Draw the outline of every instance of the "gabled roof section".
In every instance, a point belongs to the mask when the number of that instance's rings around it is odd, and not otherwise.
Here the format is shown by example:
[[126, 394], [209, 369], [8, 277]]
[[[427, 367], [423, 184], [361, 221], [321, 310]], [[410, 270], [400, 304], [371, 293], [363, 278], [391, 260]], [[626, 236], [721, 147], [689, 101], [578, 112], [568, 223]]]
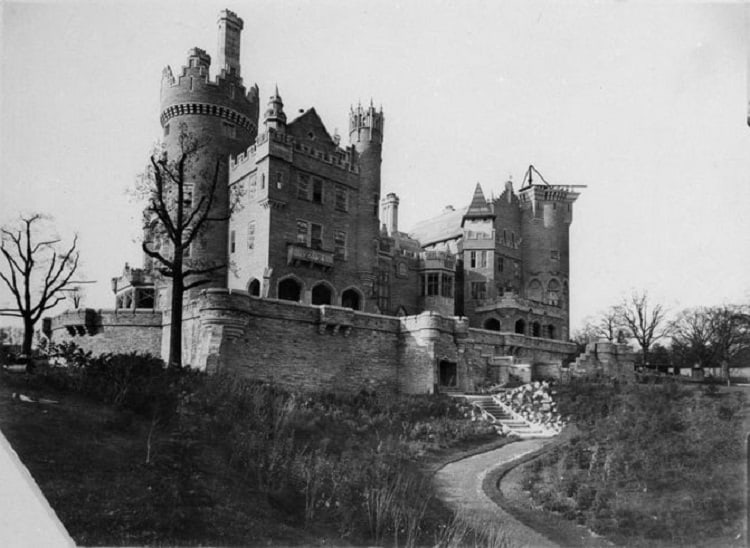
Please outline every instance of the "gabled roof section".
[[489, 218], [494, 216], [491, 206], [488, 203], [485, 197], [480, 184], [477, 183], [471, 203], [463, 218], [462, 222], [467, 219]]
[[324, 125], [321, 119], [314, 108], [310, 108], [291, 122], [287, 124], [287, 133], [300, 140], [314, 141], [318, 146], [328, 148], [337, 148], [336, 144]]

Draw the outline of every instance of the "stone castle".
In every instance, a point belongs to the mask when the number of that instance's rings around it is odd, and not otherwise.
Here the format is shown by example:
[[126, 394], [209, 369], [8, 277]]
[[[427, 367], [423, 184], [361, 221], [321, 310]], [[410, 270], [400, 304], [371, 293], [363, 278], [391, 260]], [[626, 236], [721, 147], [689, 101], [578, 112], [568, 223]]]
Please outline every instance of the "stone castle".
[[[359, 105], [350, 111], [348, 145], [329, 133], [313, 108], [288, 121], [278, 88], [271, 94], [261, 118], [258, 85], [246, 88], [241, 77], [240, 42], [243, 20], [226, 9], [218, 18], [219, 45], [215, 80], [210, 79], [211, 57], [202, 49], [192, 48], [178, 76], [167, 66], [161, 81], [161, 122], [167, 155], [178, 156], [181, 133], [208, 137], [199, 157], [191, 166], [189, 200], [193, 204], [211, 190], [216, 160], [220, 158], [214, 217], [227, 219], [209, 223], [190, 247], [188, 262], [222, 265], [199, 290], [190, 292], [184, 303], [183, 355], [185, 363], [210, 370], [235, 369], [250, 377], [298, 386], [356, 389], [365, 385], [386, 385], [404, 392], [430, 392], [444, 388], [471, 390], [484, 383], [500, 382], [512, 374], [522, 377], [563, 375], [576, 351], [569, 339], [569, 228], [578, 187], [548, 184], [531, 166], [518, 192], [508, 181], [501, 196], [488, 201], [478, 183], [467, 207], [448, 207], [437, 217], [421, 222], [409, 234], [398, 230], [398, 196], [381, 194], [381, 168], [385, 121], [382, 109]], [[142, 268], [127, 268], [113, 283], [117, 307], [111, 311], [77, 310], [52, 319], [50, 330], [57, 339], [68, 338], [96, 351], [140, 350], [167, 355], [169, 287], [147, 254]], [[601, 363], [614, 363], [626, 351], [614, 345], [602, 350]], [[143, 238], [151, 246], [163, 246], [148, 225]], [[232, 207], [232, 189], [241, 188], [238, 207]]]

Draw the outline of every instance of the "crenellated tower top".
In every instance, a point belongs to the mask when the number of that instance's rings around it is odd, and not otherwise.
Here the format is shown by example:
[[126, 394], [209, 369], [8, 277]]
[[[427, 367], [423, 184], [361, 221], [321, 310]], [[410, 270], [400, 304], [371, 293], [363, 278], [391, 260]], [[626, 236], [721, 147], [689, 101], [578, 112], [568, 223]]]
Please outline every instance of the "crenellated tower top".
[[233, 74], [238, 77], [240, 76], [240, 42], [241, 32], [244, 26], [243, 20], [230, 10], [226, 9], [220, 12], [218, 19], [218, 46], [217, 51], [218, 69], [220, 74]]
[[349, 131], [350, 143], [355, 144], [361, 142], [382, 143], [384, 124], [384, 118], [382, 106], [378, 112], [371, 101], [370, 106], [364, 109], [360, 103], [356, 108], [352, 108], [350, 112]]

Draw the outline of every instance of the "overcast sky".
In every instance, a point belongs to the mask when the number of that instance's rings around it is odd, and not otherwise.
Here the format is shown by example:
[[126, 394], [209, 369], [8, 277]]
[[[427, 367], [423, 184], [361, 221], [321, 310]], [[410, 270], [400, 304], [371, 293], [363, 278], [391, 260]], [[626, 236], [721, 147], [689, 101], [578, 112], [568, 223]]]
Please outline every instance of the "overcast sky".
[[[469, 2], [275, 1], [242, 2], [75, 2], [33, 3], [1, 2], [0, 220], [8, 221], [20, 210], [52, 213], [62, 234], [79, 233], [84, 266], [80, 276], [100, 282], [88, 292], [86, 306], [112, 307], [109, 279], [119, 274], [125, 262], [139, 266], [139, 210], [125, 193], [144, 166], [153, 143], [159, 136], [159, 90], [161, 69], [169, 63], [177, 73], [190, 47], [200, 46], [216, 59], [216, 15], [226, 6], [243, 17], [241, 70], [246, 85], [258, 83], [263, 107], [277, 82], [290, 120], [299, 110], [314, 106], [331, 132], [338, 129], [346, 141], [348, 107], [360, 100], [382, 105], [386, 116], [382, 191], [399, 194], [401, 231], [448, 206], [468, 205], [478, 181], [488, 196], [499, 193], [510, 174], [517, 184], [529, 164], [534, 164], [550, 183], [587, 185], [576, 204], [571, 232], [571, 284], [572, 328], [635, 289], [643, 289], [671, 308], [750, 301], [750, 136], [747, 124], [747, 56], [745, 7], [739, 4], [627, 3]], [[0, 307], [9, 301], [0, 293]]]

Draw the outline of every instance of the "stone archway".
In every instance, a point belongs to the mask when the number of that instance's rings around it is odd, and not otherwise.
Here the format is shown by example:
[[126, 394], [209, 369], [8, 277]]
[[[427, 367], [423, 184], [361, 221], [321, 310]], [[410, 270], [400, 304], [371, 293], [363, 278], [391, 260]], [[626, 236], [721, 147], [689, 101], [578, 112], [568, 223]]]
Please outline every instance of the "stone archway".
[[312, 287], [311, 301], [313, 305], [331, 305], [332, 301], [333, 293], [331, 288], [327, 283], [321, 282]]
[[483, 328], [487, 330], [497, 331], [501, 331], [501, 326], [500, 321], [496, 318], [492, 317], [486, 319], [483, 324]]
[[302, 286], [296, 279], [290, 277], [279, 281], [277, 293], [279, 299], [282, 300], [300, 302]]
[[351, 308], [355, 310], [361, 310], [361, 305], [362, 299], [360, 293], [356, 289], [350, 288], [342, 292], [341, 297], [341, 305], [344, 307]]

